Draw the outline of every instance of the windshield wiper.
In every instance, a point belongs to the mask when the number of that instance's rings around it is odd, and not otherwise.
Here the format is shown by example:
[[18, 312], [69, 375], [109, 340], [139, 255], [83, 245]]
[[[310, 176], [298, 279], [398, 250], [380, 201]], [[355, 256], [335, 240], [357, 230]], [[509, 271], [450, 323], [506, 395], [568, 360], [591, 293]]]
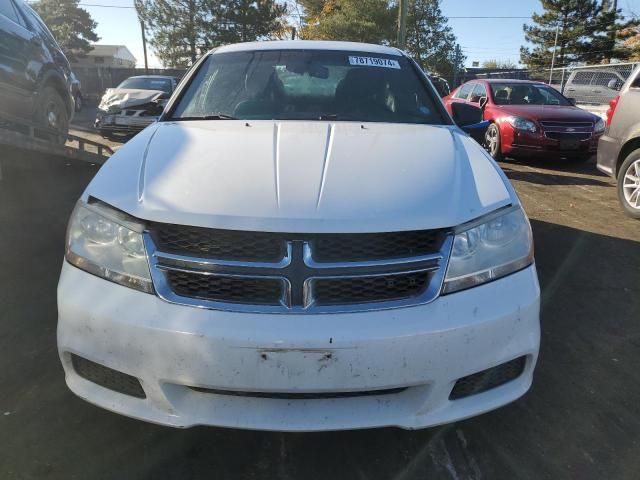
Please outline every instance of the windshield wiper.
[[175, 117], [170, 120], [177, 121], [203, 120], [237, 120], [237, 118], [223, 113], [219, 113], [215, 114], [205, 115], [199, 116], [195, 116]]

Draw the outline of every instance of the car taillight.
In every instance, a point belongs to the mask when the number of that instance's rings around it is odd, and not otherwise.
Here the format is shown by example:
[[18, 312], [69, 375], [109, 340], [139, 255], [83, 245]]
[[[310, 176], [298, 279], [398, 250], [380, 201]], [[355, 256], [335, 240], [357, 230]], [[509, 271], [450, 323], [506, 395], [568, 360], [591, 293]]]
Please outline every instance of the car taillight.
[[609, 107], [607, 110], [606, 114], [607, 126], [610, 126], [618, 103], [620, 98], [619, 94], [609, 102]]

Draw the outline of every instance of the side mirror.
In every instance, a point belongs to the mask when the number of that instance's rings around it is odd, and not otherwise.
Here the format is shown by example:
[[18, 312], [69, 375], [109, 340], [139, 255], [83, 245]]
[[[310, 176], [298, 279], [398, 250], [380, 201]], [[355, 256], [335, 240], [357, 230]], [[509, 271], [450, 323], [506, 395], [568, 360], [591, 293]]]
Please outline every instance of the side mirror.
[[481, 97], [479, 103], [481, 109], [484, 110], [488, 102], [488, 98], [486, 97]]
[[620, 82], [616, 79], [612, 79], [608, 82], [607, 86], [609, 89], [616, 90], [620, 90], [621, 84], [620, 86]]
[[474, 105], [470, 105], [465, 103], [453, 102], [451, 105], [453, 119], [458, 126], [462, 128], [466, 126], [480, 123], [483, 119], [483, 113], [481, 108]]
[[576, 99], [572, 97], [568, 98], [567, 99], [572, 106], [575, 106], [576, 104]]

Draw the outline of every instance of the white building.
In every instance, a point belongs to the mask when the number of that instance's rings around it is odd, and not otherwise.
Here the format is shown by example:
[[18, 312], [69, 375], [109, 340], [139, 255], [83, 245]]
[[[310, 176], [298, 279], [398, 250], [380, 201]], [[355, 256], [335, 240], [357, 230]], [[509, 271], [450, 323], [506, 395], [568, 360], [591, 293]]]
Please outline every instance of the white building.
[[134, 68], [136, 65], [136, 59], [126, 46], [122, 45], [94, 45], [92, 50], [88, 52], [86, 57], [82, 58], [78, 58], [74, 65], [90, 67], [88, 66], [119, 68]]

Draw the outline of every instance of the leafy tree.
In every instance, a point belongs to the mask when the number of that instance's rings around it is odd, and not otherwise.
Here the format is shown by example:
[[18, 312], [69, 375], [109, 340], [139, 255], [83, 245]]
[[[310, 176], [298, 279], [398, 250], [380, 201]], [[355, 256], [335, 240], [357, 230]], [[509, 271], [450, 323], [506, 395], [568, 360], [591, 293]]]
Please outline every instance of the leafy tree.
[[95, 42], [100, 39], [95, 32], [97, 24], [86, 10], [79, 7], [79, 0], [41, 0], [32, 6], [48, 27], [68, 59], [72, 62], [86, 55], [92, 49], [91, 42]]
[[304, 23], [300, 36], [305, 39], [357, 41], [371, 43], [389, 43], [395, 34], [396, 9], [390, 6], [388, 0], [300, 0], [305, 12]]
[[425, 69], [439, 74], [450, 79], [454, 77], [456, 72], [461, 71], [464, 67], [465, 56], [457, 43], [457, 39], [440, 8], [440, 0], [413, 0], [409, 2], [408, 11], [406, 43], [406, 51]]
[[534, 45], [533, 49], [523, 46], [520, 51], [521, 61], [531, 68], [548, 68], [551, 64], [556, 34], [558, 31], [556, 65], [563, 66], [579, 62], [594, 63], [615, 58], [621, 60], [628, 58], [630, 52], [616, 39], [615, 31], [621, 27], [622, 14], [620, 10], [613, 7], [609, 0], [598, 1], [594, 0], [540, 0], [545, 11], [541, 14], [534, 14], [532, 18], [535, 25], [523, 25], [526, 40]]
[[251, 41], [280, 36], [285, 23], [287, 8], [275, 0], [134, 0], [138, 14], [145, 23], [150, 33], [150, 45], [165, 66], [184, 67], [193, 63], [204, 51], [219, 45], [244, 41]]
[[483, 68], [498, 69], [513, 69], [518, 68], [516, 64], [509, 60], [505, 60], [489, 59], [482, 63]]

